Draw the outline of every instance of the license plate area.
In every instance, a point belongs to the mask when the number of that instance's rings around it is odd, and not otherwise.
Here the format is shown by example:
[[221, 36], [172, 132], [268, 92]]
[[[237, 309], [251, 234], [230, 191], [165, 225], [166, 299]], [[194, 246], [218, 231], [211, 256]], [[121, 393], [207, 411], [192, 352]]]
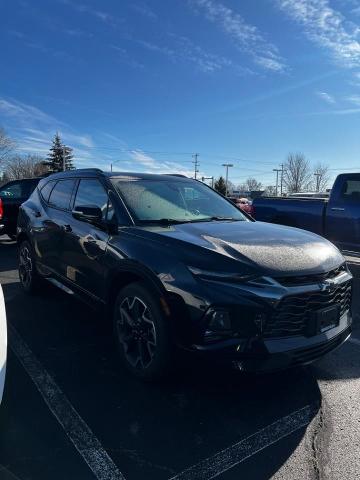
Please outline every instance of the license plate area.
[[323, 333], [339, 325], [340, 317], [340, 305], [336, 304], [313, 312], [312, 313], [310, 319], [309, 319], [306, 331], [307, 336], [311, 336]]

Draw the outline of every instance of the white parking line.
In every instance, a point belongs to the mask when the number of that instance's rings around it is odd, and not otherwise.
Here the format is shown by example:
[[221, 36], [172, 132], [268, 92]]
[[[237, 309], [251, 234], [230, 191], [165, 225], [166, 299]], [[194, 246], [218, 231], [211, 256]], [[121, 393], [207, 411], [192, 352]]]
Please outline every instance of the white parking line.
[[213, 456], [204, 460], [180, 473], [171, 478], [170, 480], [209, 480], [214, 478], [234, 467], [255, 454], [268, 447], [294, 432], [308, 425], [316, 412], [316, 407], [308, 405], [284, 417], [260, 430], [237, 443], [217, 453]]
[[359, 346], [360, 346], [360, 340], [356, 338], [352, 337], [349, 339], [350, 342]]
[[11, 348], [36, 386], [39, 392], [51, 411], [62, 427], [66, 434], [98, 480], [125, 480], [125, 478], [109, 456], [97, 438], [85, 422], [78, 413], [53, 379], [37, 359], [27, 345], [22, 339], [13, 326], [9, 325], [10, 341], [9, 343]]

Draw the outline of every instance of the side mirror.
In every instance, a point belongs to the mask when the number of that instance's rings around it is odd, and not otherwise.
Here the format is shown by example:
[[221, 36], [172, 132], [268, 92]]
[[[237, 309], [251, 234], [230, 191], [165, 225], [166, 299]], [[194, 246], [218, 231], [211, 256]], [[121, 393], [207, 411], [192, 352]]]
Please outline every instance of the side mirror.
[[102, 222], [102, 219], [103, 215], [102, 211], [99, 207], [95, 206], [88, 205], [84, 206], [76, 206], [72, 212], [73, 217], [79, 220], [84, 221], [91, 223], [98, 224]]

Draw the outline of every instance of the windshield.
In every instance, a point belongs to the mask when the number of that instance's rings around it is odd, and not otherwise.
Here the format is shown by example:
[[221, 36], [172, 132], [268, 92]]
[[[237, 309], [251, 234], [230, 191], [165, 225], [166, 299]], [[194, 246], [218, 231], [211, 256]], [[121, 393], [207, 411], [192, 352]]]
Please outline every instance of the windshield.
[[139, 179], [123, 180], [115, 178], [111, 180], [121, 195], [136, 222], [144, 223], [159, 222], [184, 222], [215, 221], [222, 220], [243, 221], [248, 220], [238, 209], [224, 199], [214, 191], [199, 182], [179, 180], [170, 177], [165, 180]]

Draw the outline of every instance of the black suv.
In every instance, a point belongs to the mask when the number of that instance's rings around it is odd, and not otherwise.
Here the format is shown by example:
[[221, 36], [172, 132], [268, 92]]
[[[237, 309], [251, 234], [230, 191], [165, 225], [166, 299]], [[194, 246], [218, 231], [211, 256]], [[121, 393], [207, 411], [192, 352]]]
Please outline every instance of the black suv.
[[177, 175], [159, 175], [132, 173], [104, 173], [96, 168], [55, 174], [41, 180], [31, 197], [21, 207], [18, 220], [19, 272], [22, 285], [27, 292], [34, 292], [45, 278], [70, 294], [75, 294], [93, 304], [106, 306], [113, 314], [115, 335], [122, 360], [132, 372], [145, 379], [157, 378], [169, 371], [180, 348], [232, 364], [241, 370], [271, 370], [310, 362], [335, 348], [349, 337], [351, 330], [351, 275], [340, 252], [328, 241], [312, 233], [292, 228], [255, 221], [240, 211], [229, 201], [201, 182]]
[[15, 239], [16, 235], [17, 220], [19, 208], [22, 203], [27, 200], [39, 182], [40, 178], [31, 178], [29, 179], [24, 179], [11, 181], [5, 184], [0, 187], [0, 235], [4, 235], [7, 234], [10, 238]]

